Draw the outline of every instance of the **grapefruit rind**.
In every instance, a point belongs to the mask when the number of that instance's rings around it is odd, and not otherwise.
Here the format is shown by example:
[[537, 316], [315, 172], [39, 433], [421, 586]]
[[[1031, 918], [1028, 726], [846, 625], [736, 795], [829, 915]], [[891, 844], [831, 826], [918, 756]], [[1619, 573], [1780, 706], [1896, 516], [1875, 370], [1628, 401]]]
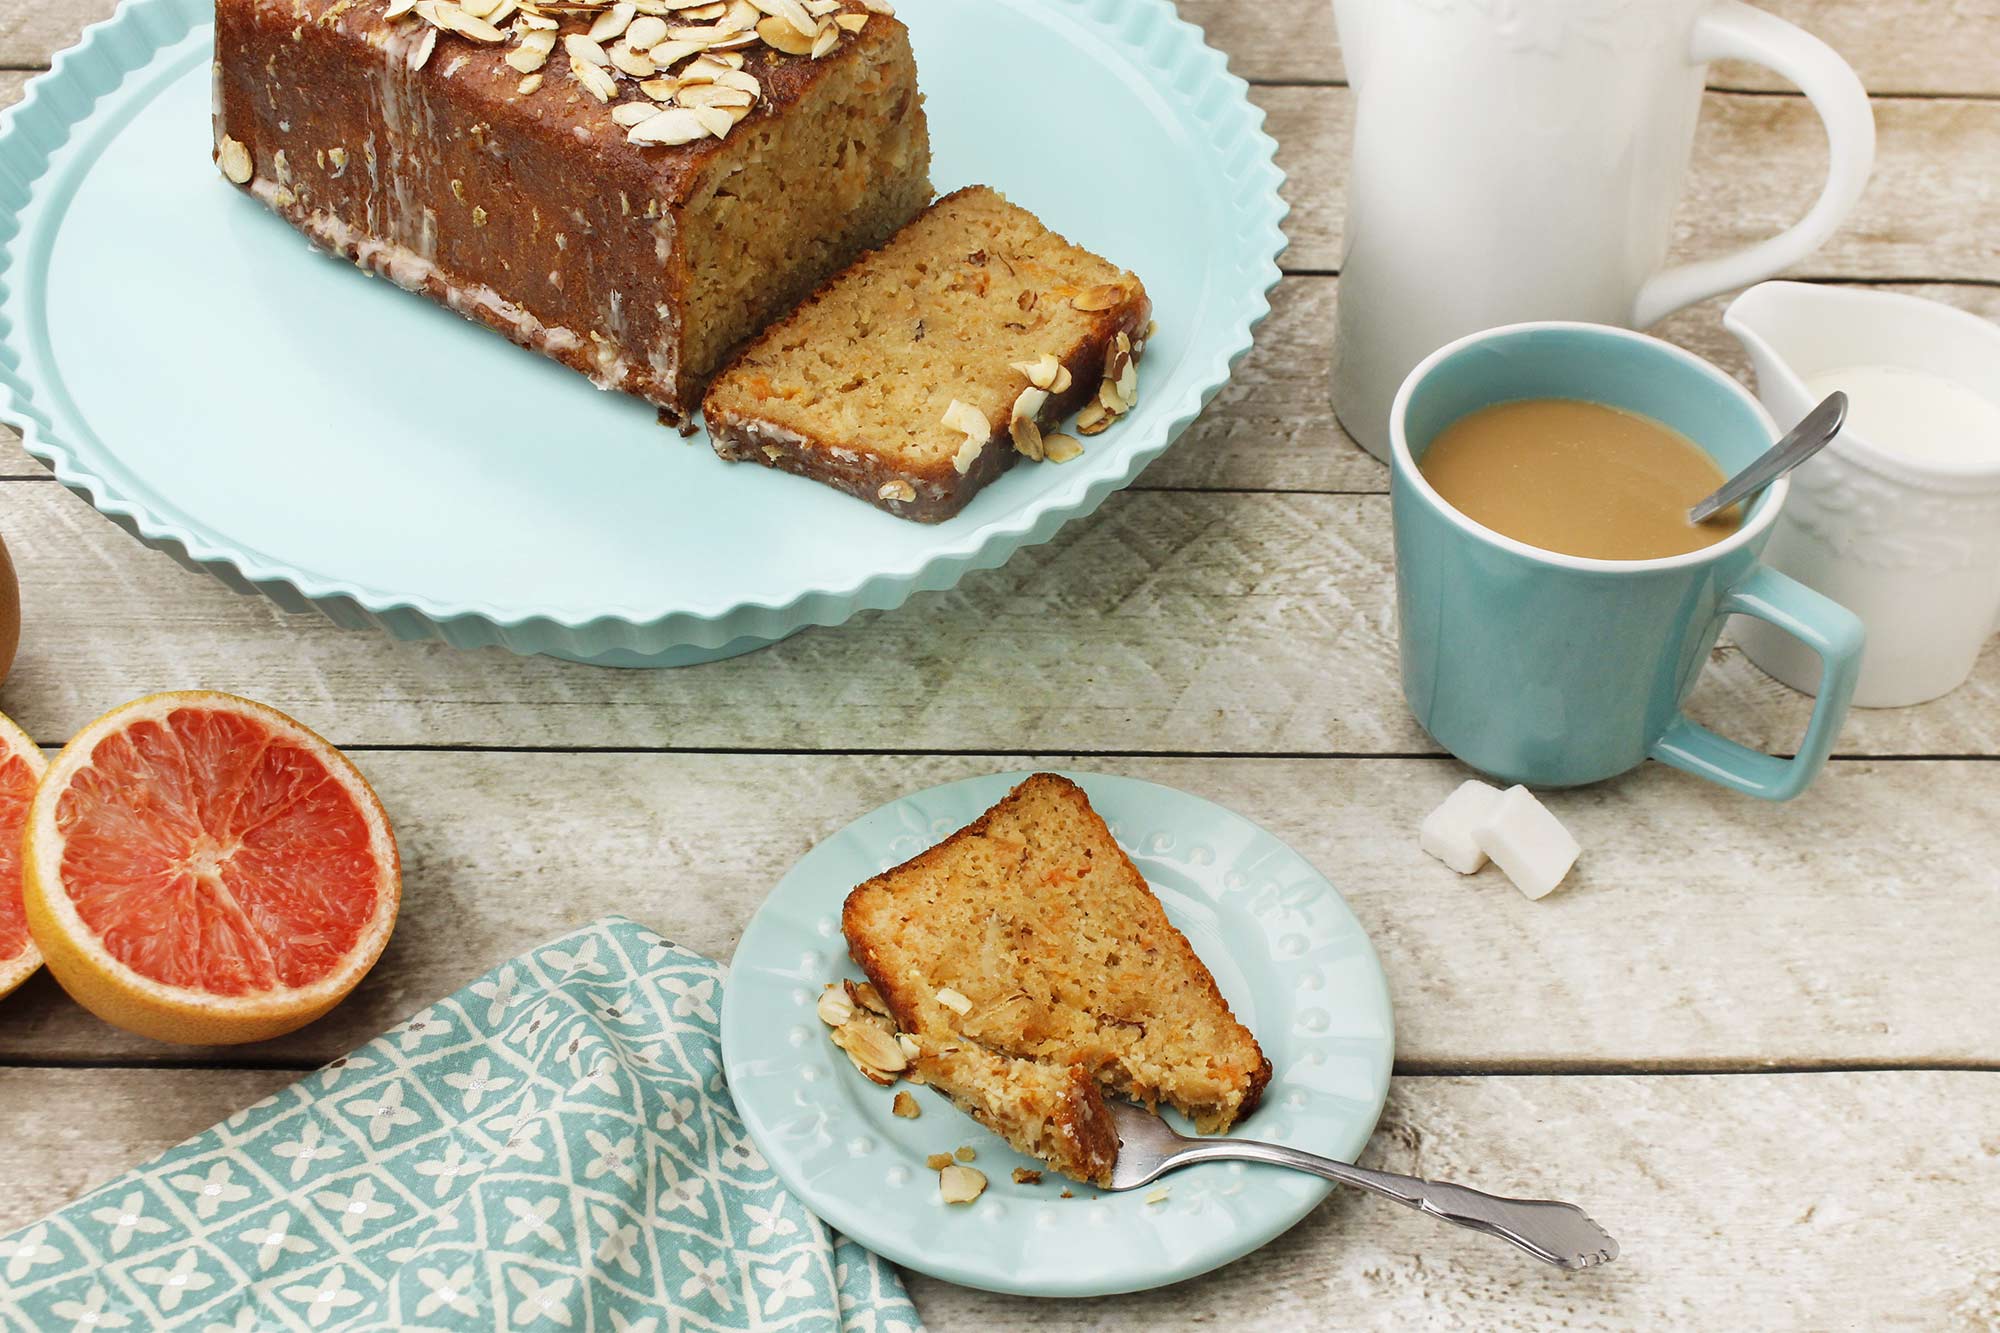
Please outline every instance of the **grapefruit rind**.
[[[38, 777], [46, 772], [47, 761], [41, 750], [25, 732], [9, 718], [0, 713], [0, 759], [9, 755], [21, 757]], [[0, 960], [0, 998], [4, 998], [31, 977], [44, 963], [31, 933], [23, 951], [14, 957]], [[0, 883], [0, 892], [8, 892], [8, 886]], [[25, 881], [25, 862], [21, 876]]]
[[[113, 709], [81, 730], [50, 763], [29, 812], [23, 854], [23, 890], [29, 929], [52, 975], [70, 996], [102, 1020], [142, 1036], [182, 1044], [238, 1044], [281, 1036], [323, 1016], [346, 996], [377, 961], [392, 932], [400, 904], [400, 860], [392, 830], [375, 792], [348, 758], [326, 740], [278, 710], [237, 696], [207, 690], [152, 694]], [[382, 871], [374, 914], [339, 967], [307, 985], [238, 996], [223, 996], [164, 983], [143, 975], [109, 953], [79, 915], [60, 879], [64, 838], [56, 823], [57, 801], [103, 740], [143, 720], [161, 721], [182, 708], [218, 710], [252, 717], [277, 735], [322, 758], [330, 774], [350, 792], [369, 829], [371, 850]]]

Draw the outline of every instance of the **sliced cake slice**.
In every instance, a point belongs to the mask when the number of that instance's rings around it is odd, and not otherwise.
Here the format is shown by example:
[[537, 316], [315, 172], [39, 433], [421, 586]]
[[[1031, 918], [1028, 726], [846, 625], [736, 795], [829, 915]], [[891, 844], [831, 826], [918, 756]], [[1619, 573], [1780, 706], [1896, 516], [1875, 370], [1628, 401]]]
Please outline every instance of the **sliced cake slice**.
[[1068, 435], [1044, 443], [1043, 433], [1080, 408], [1079, 430], [1090, 434], [1136, 402], [1136, 366], [1151, 307], [1139, 278], [1063, 239], [989, 187], [967, 187], [939, 200], [882, 246], [828, 281], [804, 304], [747, 344], [710, 386], [703, 409], [714, 447], [726, 459], [756, 462], [819, 480], [907, 518], [935, 522], [958, 512], [977, 491], [1020, 457], [1066, 461], [1082, 450]]
[[842, 923], [851, 954], [875, 986], [899, 1028], [918, 1043], [912, 1066], [954, 1102], [1019, 1149], [1080, 1180], [1107, 1185], [1118, 1145], [1102, 1096], [1105, 1089], [1154, 1105], [1164, 1102], [1186, 1114], [1204, 1134], [1224, 1132], [1255, 1108], [1272, 1071], [1254, 1037], [1232, 1014], [1208, 971], [1077, 785], [1055, 775], [1037, 773], [976, 821], [917, 857], [857, 887], [846, 900]]

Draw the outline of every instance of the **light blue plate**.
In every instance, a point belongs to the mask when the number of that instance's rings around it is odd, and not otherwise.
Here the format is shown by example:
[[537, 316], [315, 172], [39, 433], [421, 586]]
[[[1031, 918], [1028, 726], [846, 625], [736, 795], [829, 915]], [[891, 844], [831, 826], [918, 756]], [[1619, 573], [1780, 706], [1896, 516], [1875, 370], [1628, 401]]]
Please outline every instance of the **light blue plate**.
[[[868, 1083], [830, 1041], [814, 1007], [825, 983], [862, 974], [848, 959], [838, 917], [848, 890], [972, 821], [1027, 774], [1015, 772], [957, 782], [907, 796], [865, 816], [818, 844], [785, 876], [751, 921], [734, 955], [722, 1016], [723, 1055], [733, 1098], [753, 1137], [788, 1187], [828, 1223], [898, 1264], [965, 1285], [1025, 1295], [1088, 1296], [1151, 1288], [1199, 1274], [1251, 1252], [1299, 1221], [1331, 1188], [1319, 1179], [1273, 1167], [1212, 1163], [1173, 1173], [1166, 1201], [1148, 1205], [1149, 1189], [1112, 1195], [1050, 1175], [1035, 1187], [1012, 1183], [1014, 1166], [1037, 1167], [929, 1090], [915, 1089], [923, 1114], [913, 1121], [891, 1115], [892, 1091]], [[1242, 816], [1179, 790], [1116, 776], [1073, 773], [1211, 972], [1234, 1012], [1255, 1033], [1275, 1071], [1263, 1102], [1239, 1133], [1352, 1161], [1370, 1136], [1388, 1092], [1394, 1029], [1385, 979], [1366, 935], [1336, 891], [1305, 859]], [[971, 1144], [990, 1186], [970, 1207], [944, 1206], [925, 1157]]]
[[1222, 385], [1264, 313], [1283, 243], [1273, 146], [1240, 81], [1165, 0], [906, 0], [934, 139], [936, 185], [994, 184], [1067, 235], [1141, 274], [1154, 298], [1160, 333], [1147, 347], [1139, 408], [1070, 464], [1016, 467], [943, 526], [909, 524], [804, 479], [718, 460], [701, 437], [683, 442], [638, 401], [610, 393], [434, 306], [309, 250], [300, 235], [222, 181], [210, 161], [211, 12], [205, 0], [128, 0], [0, 118], [0, 413], [59, 478], [146, 542], [294, 611], [313, 605], [342, 625], [624, 665], [674, 665], [720, 657], [954, 583], [1093, 509], [1166, 447]]

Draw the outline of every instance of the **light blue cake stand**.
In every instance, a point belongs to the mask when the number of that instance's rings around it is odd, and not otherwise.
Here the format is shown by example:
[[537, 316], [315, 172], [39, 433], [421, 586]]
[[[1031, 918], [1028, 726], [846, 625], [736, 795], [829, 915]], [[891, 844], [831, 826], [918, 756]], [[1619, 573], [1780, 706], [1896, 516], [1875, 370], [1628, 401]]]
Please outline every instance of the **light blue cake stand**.
[[683, 442], [638, 401], [610, 393], [438, 308], [309, 249], [299, 234], [223, 182], [210, 162], [211, 11], [201, 0], [129, 0], [35, 81], [0, 121], [0, 414], [63, 483], [149, 545], [294, 612], [315, 608], [340, 625], [622, 666], [670, 666], [713, 660], [955, 583], [1091, 511], [1159, 454], [1225, 382], [1264, 313], [1283, 241], [1274, 148], [1240, 81], [1165, 0], [906, 0], [931, 121], [938, 188], [987, 182], [1147, 281], [1160, 327], [1146, 354], [1139, 407], [1070, 464], [1016, 467], [955, 518], [935, 527], [901, 521], [809, 481], [717, 459], [701, 436]]

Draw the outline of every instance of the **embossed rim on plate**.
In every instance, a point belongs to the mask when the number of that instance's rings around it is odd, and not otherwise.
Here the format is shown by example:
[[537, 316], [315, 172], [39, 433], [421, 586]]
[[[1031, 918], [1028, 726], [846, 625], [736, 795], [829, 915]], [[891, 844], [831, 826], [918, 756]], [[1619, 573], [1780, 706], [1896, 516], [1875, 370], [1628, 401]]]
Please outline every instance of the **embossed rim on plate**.
[[[991, 1180], [986, 1194], [967, 1208], [943, 1205], [921, 1159], [987, 1133], [920, 1089], [921, 1118], [902, 1121], [888, 1110], [892, 1093], [865, 1082], [827, 1038], [813, 1007], [825, 982], [860, 973], [847, 958], [837, 916], [849, 888], [970, 822], [1028, 773], [1014, 771], [948, 783], [889, 802], [821, 841], [784, 876], [748, 924], [734, 957], [721, 1013], [725, 1075], [745, 1125], [789, 1189], [836, 1229], [903, 1266], [963, 1285], [1021, 1295], [1078, 1297], [1147, 1289], [1197, 1275], [1251, 1253], [1301, 1220], [1331, 1189], [1323, 1180], [1277, 1168], [1208, 1164], [1172, 1174], [1165, 1202], [1147, 1204], [1151, 1189], [1104, 1195], [1079, 1184], [1065, 1201], [1053, 1172], [1041, 1186], [1012, 1186], [1007, 1168], [1022, 1160], [991, 1139], [975, 1163]], [[1331, 884], [1304, 858], [1250, 820], [1203, 798], [1144, 780], [1069, 771], [1171, 907], [1216, 910], [1194, 941], [1233, 1003], [1249, 999], [1249, 1021], [1275, 1068], [1266, 1100], [1240, 1132], [1351, 1160], [1370, 1137], [1386, 1099], [1395, 1045], [1387, 983], [1366, 934]], [[1217, 954], [1217, 932], [1233, 941], [1225, 957]]]
[[51, 426], [25, 339], [19, 267], [36, 233], [22, 230], [21, 215], [45, 179], [51, 159], [105, 96], [207, 22], [211, 10], [200, 0], [125, 0], [111, 18], [92, 25], [0, 115], [0, 417], [20, 429], [26, 450], [51, 468], [57, 479], [142, 541], [244, 593], [259, 592], [288, 611], [315, 608], [343, 627], [373, 626], [401, 639], [439, 639], [458, 647], [488, 646], [629, 665], [664, 665], [707, 660], [771, 642], [806, 626], [839, 624], [859, 611], [895, 609], [917, 591], [951, 588], [967, 571], [997, 567], [1022, 546], [1047, 542], [1067, 520], [1092, 513], [1108, 494], [1126, 485], [1191, 423], [1251, 346], [1252, 332], [1267, 314], [1285, 241], [1275, 148], [1244, 82], [1167, 0], [1018, 0], [1051, 7], [1092, 27], [1118, 56], [1147, 71], [1152, 87], [1171, 95], [1214, 152], [1208, 173], [1228, 186], [1219, 195], [1235, 245], [1204, 256], [1221, 297], [1160, 408], [1126, 424], [1112, 470], [1063, 480], [1018, 510], [990, 523], [940, 526], [940, 543], [900, 567], [881, 569], [847, 586], [806, 586], [783, 602], [744, 600], [719, 611], [598, 609], [585, 616], [557, 608], [448, 602], [351, 582], [248, 551], [216, 531], [170, 520], [101, 476]]

